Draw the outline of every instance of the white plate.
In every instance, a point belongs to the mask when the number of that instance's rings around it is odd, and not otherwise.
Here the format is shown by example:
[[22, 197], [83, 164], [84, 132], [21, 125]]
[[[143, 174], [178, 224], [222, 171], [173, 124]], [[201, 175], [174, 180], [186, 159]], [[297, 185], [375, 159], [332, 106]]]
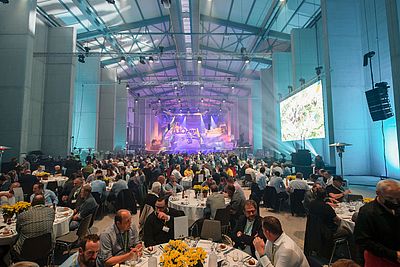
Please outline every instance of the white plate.
[[243, 262], [244, 265], [249, 267], [253, 267], [257, 266], [257, 261], [253, 259], [255, 263], [253, 264], [249, 264], [249, 260], [252, 260], [250, 259], [247, 260]]

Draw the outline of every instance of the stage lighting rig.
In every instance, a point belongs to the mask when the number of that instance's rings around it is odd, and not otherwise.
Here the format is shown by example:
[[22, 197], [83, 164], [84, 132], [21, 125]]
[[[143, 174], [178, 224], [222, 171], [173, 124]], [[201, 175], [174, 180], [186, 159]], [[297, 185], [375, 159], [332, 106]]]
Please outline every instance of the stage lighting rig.
[[1, 3], [5, 4], [9, 4], [9, 0], [0, 0]]
[[115, 4], [115, 0], [106, 0], [107, 3], [111, 4]]
[[163, 8], [169, 9], [171, 6], [171, 0], [161, 0], [161, 4], [165, 7]]
[[79, 54], [78, 57], [78, 62], [83, 63], [85, 63], [85, 55], [81, 54]]

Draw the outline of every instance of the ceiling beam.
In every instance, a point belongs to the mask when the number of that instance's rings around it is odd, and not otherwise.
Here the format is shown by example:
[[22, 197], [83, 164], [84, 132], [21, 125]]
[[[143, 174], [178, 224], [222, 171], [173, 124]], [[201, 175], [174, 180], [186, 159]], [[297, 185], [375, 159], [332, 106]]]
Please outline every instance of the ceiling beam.
[[[265, 29], [250, 25], [223, 19], [213, 17], [202, 14], [201, 15], [201, 20], [223, 26], [236, 29], [241, 30], [255, 34], [257, 34], [264, 35], [264, 34], [267, 30]], [[266, 35], [268, 37], [274, 38], [286, 41], [290, 41], [290, 34], [280, 32], [272, 30], [269, 30]]]
[[[115, 34], [120, 32], [138, 28], [145, 27], [162, 23], [169, 21], [169, 17], [170, 16], [166, 15], [165, 16], [157, 17], [143, 20], [124, 24], [108, 27], [108, 29], [104, 32], [111, 34]], [[77, 34], [77, 41], [84, 41], [89, 39], [93, 39], [98, 37], [102, 37], [105, 33], [99, 30], [92, 30], [94, 31], [90, 31]]]
[[[222, 69], [215, 67], [203, 64], [202, 67], [203, 68], [214, 71], [224, 73], [231, 75], [235, 77], [238, 77], [239, 73], [238, 72]], [[253, 80], [258, 80], [261, 78], [257, 75], [252, 75], [244, 74], [240, 76], [242, 77]]]
[[[165, 68], [156, 69], [148, 71], [141, 72], [140, 74], [134, 74], [127, 77], [121, 77], [122, 80], [126, 80], [135, 78], [144, 77], [153, 74], [170, 70], [176, 69], [176, 66], [174, 65], [170, 65], [172, 66], [163, 67]], [[151, 86], [147, 86], [148, 88], [153, 87]]]
[[[104, 60], [101, 61], [101, 66], [106, 66], [112, 64], [118, 63], [120, 61], [120, 57], [115, 57], [117, 58], [112, 58]], [[173, 44], [172, 46], [164, 47], [163, 52], [175, 51], [176, 48]], [[145, 51], [144, 52], [146, 55], [151, 53], [158, 54], [160, 53], [160, 51], [157, 47], [157, 49]]]
[[[212, 47], [206, 46], [202, 44], [200, 44], [200, 49], [216, 53], [234, 53], [234, 52], [221, 49]], [[250, 58], [252, 62], [260, 63], [271, 66], [272, 64], [272, 60], [270, 59], [265, 58], [261, 58], [251, 57], [251, 55], [249, 56], [252, 58]]]

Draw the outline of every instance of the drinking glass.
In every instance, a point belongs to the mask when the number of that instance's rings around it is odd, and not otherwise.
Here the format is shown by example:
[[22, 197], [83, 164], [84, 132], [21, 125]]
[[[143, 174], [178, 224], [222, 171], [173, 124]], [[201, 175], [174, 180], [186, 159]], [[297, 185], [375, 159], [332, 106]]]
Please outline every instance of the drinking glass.
[[232, 258], [234, 262], [238, 262], [240, 259], [240, 255], [238, 251], [234, 251], [232, 254]]

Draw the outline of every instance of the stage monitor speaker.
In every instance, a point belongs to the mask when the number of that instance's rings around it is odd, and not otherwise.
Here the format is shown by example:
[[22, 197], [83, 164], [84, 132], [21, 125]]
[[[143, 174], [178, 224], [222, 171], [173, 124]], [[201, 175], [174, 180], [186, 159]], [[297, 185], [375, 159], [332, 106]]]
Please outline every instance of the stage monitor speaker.
[[310, 166], [311, 164], [311, 154], [309, 150], [299, 150], [295, 153], [293, 153], [291, 154], [292, 160], [292, 164], [295, 165], [306, 166]]
[[371, 90], [365, 92], [369, 109], [370, 114], [373, 121], [378, 121], [385, 120], [393, 116], [393, 114], [390, 103], [388, 93], [388, 89], [389, 87], [385, 81], [381, 83], [377, 83], [375, 88]]

